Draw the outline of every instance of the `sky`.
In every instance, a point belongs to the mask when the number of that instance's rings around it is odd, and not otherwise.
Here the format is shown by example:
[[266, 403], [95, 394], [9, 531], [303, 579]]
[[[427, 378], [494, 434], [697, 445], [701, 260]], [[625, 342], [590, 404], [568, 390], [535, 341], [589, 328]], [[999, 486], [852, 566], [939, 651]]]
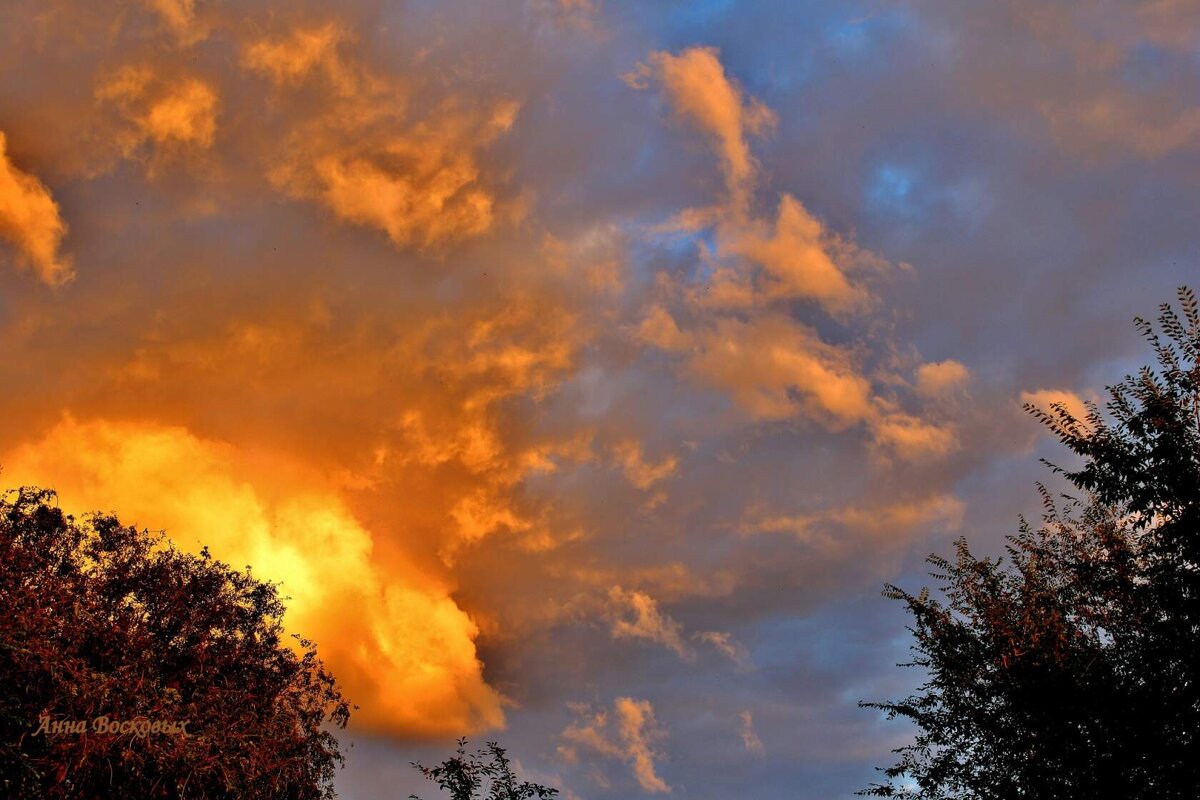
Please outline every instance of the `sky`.
[[1021, 404], [1080, 406], [1150, 359], [1132, 324], [1192, 281], [1200, 243], [1200, 7], [1189, 0], [921, 2], [515, 0], [495, 3], [254, 0], [5, 0], [0, 58], [0, 483], [54, 487], [68, 510], [110, 512], [282, 584], [289, 628], [309, 636], [355, 703], [338, 794], [362, 800], [426, 791], [409, 762], [437, 762], [461, 735], [503, 743], [526, 777], [560, 788], [563, 798], [842, 798], [867, 785], [913, 731], [856, 704], [905, 695], [921, 676], [895, 666], [909, 651], [903, 608], [879, 595], [884, 584], [924, 585], [923, 558], [965, 535], [979, 553], [997, 552], [1022, 513], [1037, 519], [1039, 459], [1063, 456]]

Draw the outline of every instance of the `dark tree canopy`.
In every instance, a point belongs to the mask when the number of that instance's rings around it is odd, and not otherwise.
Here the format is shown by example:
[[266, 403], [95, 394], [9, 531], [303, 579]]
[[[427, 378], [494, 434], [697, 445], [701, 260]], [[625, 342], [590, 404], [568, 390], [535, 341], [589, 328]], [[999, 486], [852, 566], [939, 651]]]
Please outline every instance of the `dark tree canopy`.
[[1158, 369], [1146, 368], [1108, 389], [1107, 416], [1093, 405], [1082, 420], [1058, 404], [1045, 411], [1027, 406], [1083, 464], [1077, 469], [1050, 468], [1073, 484], [1078, 497], [1055, 498], [1043, 488], [1044, 523], [1035, 530], [1023, 521], [1002, 559], [976, 558], [959, 539], [954, 558], [929, 557], [942, 598], [889, 586], [886, 594], [905, 603], [913, 618], [914, 661], [928, 676], [916, 694], [901, 701], [863, 704], [917, 724], [916, 742], [897, 751], [900, 762], [884, 771], [887, 780], [863, 794], [920, 798], [1195, 798], [1200, 792], [1200, 475], [1200, 312], [1192, 291], [1180, 289], [1181, 314], [1165, 303], [1156, 327], [1138, 318], [1137, 326], [1157, 355]]
[[[488, 742], [484, 748], [472, 753], [466, 752], [466, 738], [459, 740], [456, 753], [435, 767], [426, 767], [419, 764], [413, 764], [424, 776], [450, 795], [450, 800], [527, 800], [552, 798], [558, 794], [558, 790], [519, 779], [514, 773], [505, 750], [495, 742]], [[411, 795], [409, 800], [421, 800], [415, 795]]]
[[[206, 550], [195, 556], [175, 550], [159, 535], [121, 525], [115, 517], [97, 515], [78, 520], [59, 511], [52, 492], [25, 488], [0, 497], [0, 782], [0, 796], [7, 798], [226, 798], [302, 800], [333, 797], [332, 780], [342, 755], [326, 723], [345, 727], [350, 708], [309, 641], [288, 642], [280, 622], [284, 609], [274, 586], [212, 559]], [[106, 726], [124, 721], [129, 729], [110, 732]]]

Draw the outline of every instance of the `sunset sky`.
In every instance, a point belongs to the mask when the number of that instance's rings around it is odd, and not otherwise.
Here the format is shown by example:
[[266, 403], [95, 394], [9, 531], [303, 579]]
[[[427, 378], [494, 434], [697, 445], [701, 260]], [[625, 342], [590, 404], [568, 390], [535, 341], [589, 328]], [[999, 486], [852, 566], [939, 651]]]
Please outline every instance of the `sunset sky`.
[[1079, 405], [1149, 359], [1131, 323], [1195, 279], [1200, 246], [1200, 4], [1188, 0], [799, 2], [532, 0], [481, 3], [258, 0], [5, 0], [0, 34], [0, 484], [53, 486], [71, 511], [105, 510], [284, 584], [290, 628], [311, 637], [356, 704], [339, 794], [362, 800], [426, 791], [408, 762], [440, 760], [460, 734], [501, 740], [528, 776], [574, 799], [850, 797], [912, 732], [856, 704], [902, 695], [921, 677], [893, 666], [908, 655], [903, 608], [879, 596], [883, 582], [922, 586], [924, 556], [963, 534], [988, 553], [1038, 509], [1039, 458], [1060, 455], [1021, 403]]

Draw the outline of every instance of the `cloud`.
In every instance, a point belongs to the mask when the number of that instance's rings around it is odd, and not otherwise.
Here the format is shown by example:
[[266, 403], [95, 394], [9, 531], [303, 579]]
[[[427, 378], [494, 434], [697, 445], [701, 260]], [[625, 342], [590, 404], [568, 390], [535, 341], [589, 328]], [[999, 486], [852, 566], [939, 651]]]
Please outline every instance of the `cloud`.
[[678, 324], [668, 310], [661, 305], [655, 304], [648, 308], [644, 317], [636, 327], [635, 337], [644, 343], [666, 351], [686, 351], [690, 346], [691, 339], [682, 332]]
[[172, 33], [183, 46], [191, 45], [203, 39], [207, 33], [206, 29], [197, 19], [195, 4], [195, 0], [146, 0], [146, 5], [159, 16], [163, 23]]
[[580, 34], [596, 39], [604, 38], [608, 33], [601, 20], [602, 15], [599, 0], [532, 0], [531, 5], [538, 13], [548, 19], [558, 29], [567, 33]]
[[604, 612], [610, 624], [610, 631], [613, 639], [639, 639], [654, 643], [672, 651], [683, 660], [694, 663], [697, 652], [687, 643], [687, 638], [707, 645], [742, 669], [749, 667], [749, 652], [729, 632], [699, 631], [686, 638], [680, 623], [659, 608], [658, 601], [645, 591], [624, 589], [620, 586], [612, 586], [608, 591]]
[[837, 431], [872, 415], [870, 382], [855, 369], [849, 353], [822, 341], [813, 329], [780, 314], [768, 314], [746, 322], [732, 317], [718, 319], [715, 325], [700, 332], [698, 352], [689, 367], [701, 379], [726, 389], [755, 418], [766, 420], [791, 418], [799, 413], [821, 421]]
[[250, 70], [267, 75], [278, 86], [295, 86], [303, 82], [318, 69], [340, 94], [349, 94], [361, 88], [369, 88], [369, 78], [354, 71], [340, 56], [337, 49], [339, 44], [348, 38], [348, 34], [335, 22], [330, 21], [315, 27], [297, 27], [281, 37], [263, 38], [249, 43], [243, 50], [243, 64]]
[[[411, 80], [380, 74], [341, 52], [341, 46], [353, 37], [334, 21], [313, 27], [296, 27], [282, 35], [255, 40], [244, 48], [242, 63], [248, 71], [267, 76], [280, 92], [303, 93], [308, 98], [302, 120], [295, 123], [267, 172], [273, 185], [290, 197], [318, 202], [343, 222], [384, 231], [396, 247], [428, 249], [487, 234], [499, 225], [518, 220], [525, 211], [520, 198], [501, 199], [497, 191], [501, 178], [484, 167], [483, 151], [513, 127], [521, 104], [511, 99], [479, 100], [452, 94], [427, 108], [415, 109], [409, 98], [416, 88]], [[309, 80], [318, 73], [324, 81]]]
[[1092, 153], [1110, 150], [1129, 150], [1145, 159], [1159, 158], [1181, 149], [1193, 149], [1200, 145], [1200, 106], [1177, 111], [1166, 111], [1143, 99], [1120, 94], [1057, 103], [1047, 102], [1042, 105], [1042, 111], [1056, 140], [1066, 148]]
[[721, 654], [742, 668], [746, 668], [750, 666], [748, 651], [740, 642], [736, 641], [729, 632], [703, 631], [695, 634], [693, 638], [708, 644], [714, 648]]
[[970, 380], [970, 373], [965, 366], [955, 360], [948, 360], [923, 364], [916, 370], [916, 387], [919, 394], [926, 397], [935, 399], [946, 396], [965, 385]]
[[641, 324], [637, 333], [649, 343], [687, 352], [688, 371], [703, 382], [727, 392], [754, 420], [784, 420], [802, 416], [836, 432], [858, 425], [865, 426], [880, 449], [907, 461], [937, 458], [953, 452], [959, 444], [953, 425], [908, 414], [877, 395], [873, 382], [861, 370], [852, 351], [823, 342], [813, 329], [783, 314], [765, 313], [749, 320], [723, 316], [687, 337], [663, 309], [655, 309]]
[[504, 719], [501, 696], [485, 682], [475, 648], [476, 626], [451, 598], [447, 587], [404, 560], [393, 560], [385, 573], [375, 563], [373, 538], [335, 494], [284, 462], [250, 464], [245, 455], [227, 444], [200, 439], [181, 428], [97, 420], [82, 422], [66, 419], [37, 440], [3, 456], [6, 481], [56, 487], [63, 506], [77, 513], [117, 509], [124, 523], [164, 530], [179, 547], [191, 551], [208, 544], [214, 556], [238, 568], [249, 563], [259, 577], [282, 583], [281, 593], [288, 597], [286, 627], [318, 642], [321, 653], [360, 710], [355, 715], [356, 727], [393, 733], [450, 735], [501, 725]]
[[657, 762], [662, 757], [655, 745], [666, 735], [657, 723], [651, 702], [620, 696], [614, 703], [613, 719], [605, 708], [595, 711], [585, 706], [575, 707], [577, 715], [582, 718], [568, 726], [562, 733], [562, 737], [568, 744], [560, 747], [560, 755], [569, 761], [577, 758], [577, 748], [589, 750], [604, 757], [626, 762], [642, 790], [650, 794], [669, 793], [672, 789], [657, 773]]
[[913, 415], [897, 411], [877, 412], [869, 419], [869, 427], [877, 444], [886, 452], [892, 453], [903, 460], [916, 461], [941, 458], [954, 452], [959, 446], [958, 435], [954, 425], [927, 421]]
[[273, 184], [293, 197], [318, 201], [343, 221], [384, 231], [396, 246], [427, 248], [486, 234], [499, 223], [516, 220], [522, 212], [519, 204], [501, 203], [487, 185], [476, 152], [512, 127], [517, 108], [510, 102], [483, 109], [462, 109], [450, 103], [436, 110], [432, 117], [399, 132], [384, 128], [376, 135], [353, 127], [345, 130], [337, 120], [322, 120], [291, 138], [285, 147], [285, 157], [270, 171]]
[[1086, 401], [1097, 402], [1094, 397], [1085, 398], [1072, 391], [1059, 389], [1042, 389], [1034, 391], [1022, 391], [1020, 395], [1020, 401], [1023, 405], [1028, 404], [1054, 415], [1056, 406], [1062, 407], [1078, 421], [1086, 426], [1089, 413]]
[[671, 455], [664, 456], [658, 463], [653, 463], [645, 459], [641, 444], [634, 440], [625, 440], [614, 446], [614, 458], [622, 469], [627, 479], [639, 489], [646, 490], [675, 473], [680, 459]]
[[437, 119], [416, 125], [407, 135], [387, 137], [365, 150], [336, 148], [314, 153], [310, 161], [297, 152], [295, 159], [272, 173], [276, 184], [293, 196], [319, 200], [341, 220], [383, 230], [396, 245], [427, 247], [487, 233], [506, 213], [483, 184], [474, 151], [511, 127], [516, 107], [502, 105], [482, 114], [444, 109]]
[[97, 101], [115, 109], [121, 121], [115, 140], [125, 158], [151, 158], [151, 173], [165, 159], [208, 150], [214, 145], [217, 127], [218, 96], [214, 88], [203, 80], [190, 76], [167, 78], [160, 76], [152, 66], [124, 66], [98, 87], [95, 94]]
[[742, 710], [738, 715], [741, 724], [740, 735], [745, 751], [754, 756], [760, 758], [764, 757], [766, 753], [765, 748], [761, 740], [756, 733], [754, 729], [752, 714], [749, 710]]
[[641, 591], [629, 591], [614, 585], [608, 592], [608, 612], [611, 617], [611, 633], [614, 639], [630, 638], [647, 640], [661, 645], [673, 651], [686, 661], [695, 657], [684, 641], [680, 624], [660, 610], [654, 598]]
[[626, 756], [632, 763], [633, 772], [640, 786], [649, 793], [666, 793], [672, 790], [656, 773], [656, 761], [660, 756], [653, 747], [654, 742], [665, 735], [656, 722], [653, 709], [649, 701], [622, 697], [615, 702], [620, 737]]
[[[659, 301], [648, 305], [634, 332], [638, 340], [682, 359], [688, 373], [701, 382], [725, 392], [754, 420], [772, 422], [803, 417], [836, 432], [859, 426], [868, 430], [879, 453], [909, 461], [936, 460], [956, 451], [959, 440], [952, 424], [909, 409], [880, 391], [888, 378], [867, 373], [860, 348], [830, 344], [795, 312], [796, 300], [809, 301], [836, 319], [851, 319], [871, 313], [875, 300], [864, 284], [851, 279], [852, 272], [870, 276], [887, 267], [882, 260], [831, 232], [791, 194], [781, 195], [772, 220], [757, 214], [750, 189], [756, 167], [746, 137], [772, 123], [774, 117], [763, 104], [748, 99], [726, 75], [714, 49], [690, 49], [677, 56], [659, 52], [626, 79], [638, 89], [659, 82], [671, 106], [683, 118], [706, 132], [715, 143], [728, 177], [725, 196], [713, 205], [683, 210], [657, 233], [711, 233], [696, 246], [700, 263], [694, 274], [661, 281]], [[872, 347], [891, 348], [887, 342], [875, 342]]]
[[[1090, 4], [1051, 6], [1019, 0], [991, 3], [985, 14], [966, 14], [956, 4], [942, 3], [929, 9], [930, 16], [953, 31], [956, 39], [970, 43], [972, 57], [958, 77], [959, 103], [976, 105], [1007, 124], [1023, 123], [1031, 111], [1056, 147], [1070, 155], [1094, 161], [1133, 156], [1145, 162], [1196, 149], [1200, 130], [1200, 110], [1185, 68], [1200, 30], [1200, 16], [1191, 4], [1170, 1], [1117, 5]], [[997, 37], [992, 34], [999, 26], [1015, 32], [1013, 37]], [[1156, 73], [1155, 61], [1168, 67], [1163, 73]], [[1016, 50], [1025, 53], [1019, 60], [1012, 57]], [[997, 71], [1000, 62], [1009, 68]]]
[[61, 216], [59, 207], [44, 184], [36, 177], [19, 169], [11, 160], [7, 150], [7, 140], [4, 133], [0, 130], [0, 236], [16, 248], [20, 258], [30, 266], [41, 280], [50, 286], [59, 286], [71, 280], [73, 273], [69, 259], [64, 258], [59, 251], [67, 227]]
[[625, 78], [633, 86], [644, 89], [649, 78], [661, 83], [672, 107], [679, 119], [694, 126], [711, 138], [721, 158], [730, 194], [740, 195], [747, 191], [754, 175], [755, 165], [747, 140], [749, 136], [765, 133], [775, 125], [776, 117], [770, 109], [755, 99], [746, 97], [740, 88], [726, 73], [716, 48], [692, 47], [676, 55], [663, 51], [652, 52], [647, 62]]
[[829, 553], [851, 552], [867, 539], [889, 547], [903, 546], [911, 535], [918, 530], [952, 532], [961, 528], [966, 506], [959, 498], [947, 493], [934, 493], [919, 498], [876, 505], [849, 505], [817, 511], [794, 514], [773, 513], [761, 508], [750, 508], [737, 528], [741, 534], [786, 533]]
[[763, 268], [760, 290], [766, 298], [792, 299], [796, 298], [813, 299], [827, 307], [840, 310], [851, 309], [866, 302], [867, 298], [862, 288], [853, 286], [834, 260], [829, 234], [823, 225], [794, 197], [784, 194], [779, 201], [776, 218], [771, 226], [756, 222], [731, 232], [728, 243], [722, 240], [719, 250], [742, 257]]

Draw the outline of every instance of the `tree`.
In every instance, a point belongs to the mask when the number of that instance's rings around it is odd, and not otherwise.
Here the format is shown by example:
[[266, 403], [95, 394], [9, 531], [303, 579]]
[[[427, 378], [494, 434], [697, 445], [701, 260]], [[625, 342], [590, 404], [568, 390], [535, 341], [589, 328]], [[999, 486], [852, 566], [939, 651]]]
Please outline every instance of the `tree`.
[[903, 601], [913, 618], [913, 665], [926, 671], [925, 681], [914, 695], [899, 701], [861, 704], [917, 724], [915, 743], [898, 749], [899, 763], [882, 771], [887, 779], [860, 794], [920, 798], [1193, 798], [1200, 790], [1200, 470], [1200, 314], [1194, 293], [1179, 289], [1182, 317], [1168, 304], [1162, 305], [1157, 328], [1139, 318], [1135, 324], [1156, 353], [1158, 369], [1147, 367], [1108, 389], [1107, 417], [1093, 404], [1081, 420], [1059, 403], [1046, 410], [1026, 406], [1083, 464], [1076, 469], [1049, 468], [1072, 484], [1077, 495], [1056, 498], [1039, 485], [1045, 509], [1042, 525], [1035, 530], [1023, 520], [1003, 559], [976, 558], [960, 538], [954, 558], [929, 557], [942, 598], [888, 586], [884, 595]]
[[327, 723], [345, 727], [350, 707], [308, 640], [288, 642], [280, 623], [284, 608], [274, 586], [213, 559], [206, 549], [193, 556], [174, 549], [162, 536], [122, 525], [114, 516], [94, 515], [78, 520], [57, 509], [53, 492], [27, 488], [0, 495], [0, 776], [0, 796], [16, 798], [248, 798], [304, 800], [334, 797], [332, 778], [342, 758]]
[[[495, 742], [488, 742], [484, 748], [473, 753], [466, 752], [466, 738], [461, 738], [454, 756], [431, 768], [414, 763], [415, 767], [428, 779], [436, 783], [441, 789], [450, 793], [451, 800], [530, 800], [535, 797], [541, 800], [554, 797], [558, 794], [558, 790], [518, 779], [513, 772], [505, 750]], [[421, 800], [415, 795], [410, 795], [410, 800]]]

